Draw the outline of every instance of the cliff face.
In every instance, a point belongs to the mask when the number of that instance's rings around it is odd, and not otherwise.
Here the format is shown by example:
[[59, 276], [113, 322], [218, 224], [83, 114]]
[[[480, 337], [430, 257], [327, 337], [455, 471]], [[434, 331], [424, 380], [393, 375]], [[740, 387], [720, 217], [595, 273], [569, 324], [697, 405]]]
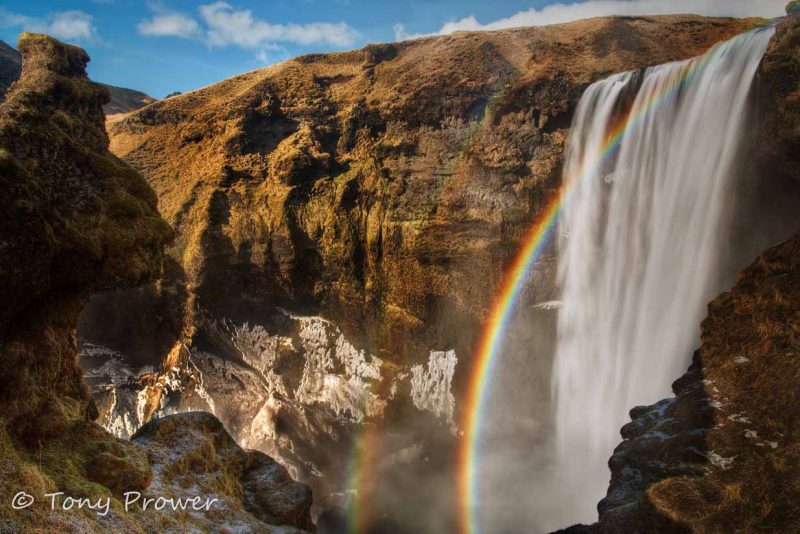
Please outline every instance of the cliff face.
[[[701, 346], [689, 371], [672, 386], [677, 397], [631, 411], [632, 422], [622, 428], [623, 440], [610, 459], [611, 479], [607, 497], [599, 503], [600, 520], [596, 525], [574, 527], [567, 532], [626, 532], [656, 528], [666, 532], [797, 531], [800, 527], [800, 515], [791, 503], [797, 502], [800, 479], [798, 475], [797, 383], [800, 370], [797, 327], [800, 310], [800, 235], [766, 251], [741, 272], [735, 286], [712, 302], [702, 328]], [[800, 19], [793, 17], [782, 21], [759, 70], [757, 95], [759, 99], [758, 161], [764, 169], [764, 180], [779, 183], [783, 178], [800, 179], [797, 118], [797, 88], [800, 84]]]
[[774, 174], [781, 174], [798, 179], [797, 155], [800, 150], [800, 90], [797, 85], [800, 78], [800, 20], [796, 14], [777, 26], [775, 38], [763, 61], [760, 71], [760, 110], [762, 114], [759, 135], [761, 156], [764, 163]]
[[[157, 212], [155, 194], [141, 176], [109, 152], [102, 107], [109, 99], [108, 91], [86, 78], [85, 67], [89, 59], [83, 50], [42, 35], [22, 34], [19, 45], [24, 61], [22, 74], [0, 106], [0, 188], [3, 192], [0, 235], [0, 466], [0, 528], [5, 531], [151, 531], [185, 524], [209, 530], [233, 517], [244, 528], [263, 530], [270, 523], [309, 527], [309, 489], [289, 479], [285, 470], [263, 454], [242, 451], [212, 416], [183, 416], [177, 421], [154, 421], [133, 443], [117, 439], [92, 421], [99, 415], [94, 401], [89, 398], [77, 361], [76, 328], [80, 311], [94, 292], [130, 288], [155, 279], [160, 275], [164, 247], [174, 234]], [[139, 507], [124, 511], [121, 496], [128, 491], [166, 497], [195, 493], [218, 497], [220, 513], [183, 518]], [[51, 510], [47, 492], [60, 492], [72, 498], [110, 499], [110, 512]], [[12, 509], [12, 499], [19, 491], [32, 495], [37, 501], [23, 510]], [[249, 503], [247, 495], [263, 493], [279, 500], [274, 508], [263, 497]], [[169, 431], [176, 424], [182, 432]], [[171, 456], [161, 450], [169, 446]]]
[[[556, 26], [456, 35], [392, 44], [375, 44], [354, 52], [302, 57], [156, 103], [109, 124], [112, 151], [141, 172], [156, 192], [160, 211], [178, 233], [159, 283], [141, 290], [95, 298], [80, 323], [86, 366], [97, 378], [95, 391], [108, 425], [126, 433], [123, 414], [202, 408], [218, 414], [239, 440], [288, 460], [302, 477], [324, 485], [345, 478], [340, 460], [356, 427], [383, 418], [438, 429], [437, 440], [447, 444], [458, 407], [459, 388], [483, 320], [507, 264], [532, 221], [559, 185], [564, 146], [574, 109], [586, 85], [613, 73], [695, 56], [714, 44], [754, 26], [758, 21], [677, 16], [597, 19]], [[553, 299], [554, 255], [549, 252], [534, 275], [525, 301], [535, 303]], [[417, 437], [404, 437], [391, 444], [392, 457], [411, 457], [423, 470], [432, 471]], [[530, 375], [548, 383], [549, 361], [531, 356], [538, 366]], [[545, 387], [533, 404], [546, 414], [548, 398]], [[126, 362], [132, 369], [106, 372], [114, 361]], [[547, 353], [546, 344], [537, 338], [534, 350]], [[343, 490], [327, 487], [316, 495]]]
[[372, 45], [355, 52], [302, 57], [158, 103], [111, 124], [112, 150], [142, 172], [158, 194], [160, 210], [179, 234], [170, 255], [180, 267], [193, 305], [186, 310], [184, 326], [192, 331], [202, 327], [206, 311], [213, 317], [237, 315], [245, 301], [258, 313], [277, 304], [324, 313], [371, 351], [387, 351], [395, 361], [422, 358], [431, 347], [468, 348], [472, 341], [454, 326], [478, 326], [508, 259], [537, 209], [558, 184], [563, 146], [575, 104], [587, 84], [614, 72], [690, 57], [753, 25], [754, 21], [684, 17], [599, 19], [558, 26], [457, 35], [395, 44]]

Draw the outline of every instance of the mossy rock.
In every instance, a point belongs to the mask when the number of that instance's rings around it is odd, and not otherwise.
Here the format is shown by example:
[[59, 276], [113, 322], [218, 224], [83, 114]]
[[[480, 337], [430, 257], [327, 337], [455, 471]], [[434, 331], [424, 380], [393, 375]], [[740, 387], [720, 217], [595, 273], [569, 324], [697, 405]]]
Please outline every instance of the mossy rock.
[[148, 487], [152, 479], [152, 473], [138, 462], [134, 461], [127, 457], [106, 452], [101, 452], [89, 460], [86, 465], [87, 478], [110, 489], [116, 496], [120, 496], [126, 492], [133, 491], [142, 491]]

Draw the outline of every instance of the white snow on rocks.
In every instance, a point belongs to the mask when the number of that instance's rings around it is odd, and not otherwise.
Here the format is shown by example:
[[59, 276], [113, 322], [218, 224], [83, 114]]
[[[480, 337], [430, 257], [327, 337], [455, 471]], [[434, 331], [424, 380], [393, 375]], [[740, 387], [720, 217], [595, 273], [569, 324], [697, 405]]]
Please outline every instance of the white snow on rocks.
[[413, 403], [418, 409], [428, 411], [448, 422], [452, 431], [455, 432], [456, 426], [453, 419], [455, 400], [451, 390], [452, 381], [457, 361], [455, 351], [431, 351], [427, 367], [417, 365], [411, 368], [411, 395]]

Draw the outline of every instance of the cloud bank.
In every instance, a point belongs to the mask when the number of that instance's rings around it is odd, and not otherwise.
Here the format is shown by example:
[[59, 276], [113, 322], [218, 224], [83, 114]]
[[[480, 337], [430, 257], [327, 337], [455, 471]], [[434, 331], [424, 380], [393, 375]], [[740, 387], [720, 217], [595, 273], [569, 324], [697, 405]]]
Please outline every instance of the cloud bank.
[[351, 46], [358, 40], [358, 33], [345, 22], [333, 23], [283, 24], [274, 24], [255, 18], [249, 10], [236, 10], [224, 2], [217, 2], [212, 4], [199, 7], [201, 15], [208, 28], [207, 34], [209, 43], [213, 45], [227, 45], [232, 44], [248, 48], [258, 48], [264, 44], [281, 42], [305, 45], [325, 44], [342, 47]]
[[436, 32], [426, 34], [420, 33], [409, 33], [401, 23], [394, 26], [395, 37], [398, 41], [422, 37], [451, 34], [456, 31], [486, 31], [525, 26], [536, 26], [563, 23], [586, 18], [614, 15], [627, 15], [694, 14], [712, 16], [748, 17], [750, 16], [775, 17], [785, 14], [784, 8], [788, 0], [590, 0], [572, 4], [556, 3], [540, 9], [531, 9], [519, 12], [511, 16], [483, 24], [472, 15], [456, 21], [447, 22]]
[[169, 36], [190, 39], [200, 39], [210, 46], [236, 46], [257, 52], [257, 59], [266, 62], [266, 50], [273, 50], [283, 44], [308, 45], [328, 45], [338, 47], [349, 47], [355, 45], [360, 37], [357, 31], [344, 22], [334, 23], [321, 22], [305, 24], [274, 24], [255, 16], [249, 9], [237, 9], [224, 1], [199, 6], [199, 19], [183, 13], [165, 11], [157, 6], [150, 6], [156, 13], [152, 18], [141, 21], [136, 27], [142, 35], [155, 36]]
[[25, 31], [48, 34], [61, 39], [70, 40], [88, 40], [97, 36], [97, 31], [94, 25], [92, 16], [79, 10], [74, 10], [52, 13], [42, 18], [31, 17], [10, 12], [0, 7], [0, 26], [7, 27], [18, 27]]

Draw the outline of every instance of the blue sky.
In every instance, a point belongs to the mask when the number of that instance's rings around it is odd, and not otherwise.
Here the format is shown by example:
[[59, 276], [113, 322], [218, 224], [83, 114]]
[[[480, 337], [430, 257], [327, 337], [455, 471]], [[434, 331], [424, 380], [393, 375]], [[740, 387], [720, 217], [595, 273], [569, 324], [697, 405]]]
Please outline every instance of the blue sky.
[[563, 0], [559, 3], [552, 0], [404, 0], [380, 1], [354, 0], [276, 0], [265, 2], [250, 0], [174, 0], [35, 0], [1, 0], [0, 5], [0, 39], [15, 45], [19, 32], [24, 30], [48, 33], [86, 48], [93, 59], [88, 70], [93, 79], [116, 85], [138, 89], [160, 98], [173, 91], [189, 91], [228, 77], [302, 54], [358, 48], [370, 42], [392, 41], [433, 34], [445, 34], [457, 30], [481, 30], [562, 22], [592, 16], [619, 14], [695, 13], [699, 14], [741, 16], [757, 15], [770, 17], [780, 15], [787, 0]]

